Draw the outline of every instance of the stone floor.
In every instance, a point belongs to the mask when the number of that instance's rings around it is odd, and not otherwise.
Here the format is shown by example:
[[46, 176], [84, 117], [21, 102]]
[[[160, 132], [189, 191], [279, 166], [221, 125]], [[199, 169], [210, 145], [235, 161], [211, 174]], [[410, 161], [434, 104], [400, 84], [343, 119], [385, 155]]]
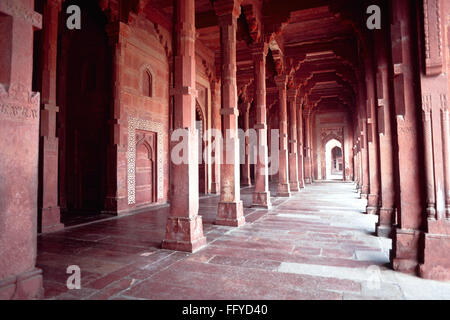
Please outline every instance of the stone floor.
[[[204, 229], [208, 242], [207, 247], [194, 254], [175, 252], [160, 249], [160, 243], [163, 238], [168, 207], [160, 207], [150, 212], [106, 220], [68, 229], [57, 233], [38, 236], [38, 266], [44, 270], [45, 299], [295, 299], [450, 299], [450, 284], [422, 279], [390, 270], [387, 266], [390, 241], [372, 236], [377, 217], [362, 214], [366, 202], [357, 198], [354, 184], [339, 182], [327, 182], [310, 185], [288, 200], [272, 197], [274, 208], [270, 211], [250, 208], [251, 188], [242, 189], [247, 224], [239, 229], [214, 225], [218, 197], [202, 197], [200, 210], [205, 222]], [[82, 286], [81, 290], [68, 290], [66, 286], [66, 268], [70, 265], [77, 265], [81, 268]]]

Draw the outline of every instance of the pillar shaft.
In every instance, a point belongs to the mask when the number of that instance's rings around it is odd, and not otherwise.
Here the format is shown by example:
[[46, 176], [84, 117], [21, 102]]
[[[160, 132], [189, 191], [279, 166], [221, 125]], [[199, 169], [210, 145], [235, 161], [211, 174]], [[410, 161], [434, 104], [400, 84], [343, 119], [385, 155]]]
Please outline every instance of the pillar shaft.
[[287, 97], [286, 93], [287, 75], [281, 75], [277, 76], [275, 80], [278, 88], [279, 95], [279, 99], [280, 125], [280, 143], [279, 164], [278, 185], [277, 196], [282, 197], [291, 197], [289, 180], [288, 159], [288, 145], [287, 110]]
[[369, 189], [368, 202], [366, 210], [367, 214], [377, 214], [379, 209], [379, 195], [380, 189], [379, 166], [378, 132], [377, 129], [377, 114], [375, 106], [375, 96], [376, 98], [374, 75], [372, 55], [370, 57], [366, 57], [365, 61], [366, 81], [366, 95], [367, 99], [366, 103], [367, 111], [367, 137], [369, 173]]
[[299, 191], [298, 167], [297, 140], [297, 90], [293, 88], [289, 90], [288, 95], [289, 113], [290, 117], [289, 126], [289, 179], [291, 191]]
[[304, 110], [305, 114], [305, 144], [306, 148], [305, 163], [305, 183], [310, 184], [312, 183], [312, 167], [311, 146], [311, 116], [311, 112], [308, 108], [308, 110]]
[[409, 272], [415, 272], [419, 258], [418, 249], [421, 233], [420, 229], [423, 223], [423, 209], [420, 165], [418, 135], [417, 102], [415, 96], [416, 92], [414, 74], [414, 66], [416, 62], [414, 58], [412, 33], [412, 3], [408, 0], [399, 0], [392, 3], [391, 39], [392, 45], [392, 59], [394, 74], [393, 82], [394, 88], [398, 151], [398, 159], [399, 163], [398, 170], [399, 183], [398, 187], [399, 201], [397, 208], [397, 224], [393, 234], [393, 247], [391, 253], [391, 260], [394, 269]]
[[241, 184], [244, 186], [252, 186], [251, 175], [251, 170], [250, 137], [247, 133], [249, 132], [250, 127], [249, 120], [249, 116], [251, 104], [250, 102], [244, 102], [243, 113], [242, 117], [243, 115], [244, 130], [246, 134], [244, 140], [245, 138], [244, 145], [244, 160], [242, 173]]
[[442, 123], [443, 151], [444, 176], [445, 184], [445, 214], [447, 219], [450, 220], [450, 113], [447, 105], [441, 112]]
[[36, 242], [38, 202], [38, 175], [40, 103], [40, 95], [32, 91], [33, 57], [33, 29], [42, 28], [42, 16], [34, 11], [33, 1], [25, 0], [2, 0], [0, 4], [0, 33], [1, 37], [0, 58], [0, 101], [2, 111], [0, 115], [0, 241], [0, 299], [4, 300], [13, 299], [29, 299], [40, 298], [42, 293], [42, 271], [36, 268]]
[[297, 111], [297, 138], [298, 144], [297, 142], [298, 154], [297, 152], [298, 158], [298, 174], [299, 188], [304, 188], [305, 186], [304, 175], [304, 151], [303, 124], [303, 101], [299, 104], [299, 108]]
[[176, 0], [176, 10], [177, 24], [176, 28], [177, 46], [177, 54], [175, 58], [175, 86], [173, 91], [174, 99], [174, 130], [182, 130], [185, 135], [185, 141], [187, 145], [188, 155], [182, 155], [187, 159], [187, 163], [176, 164], [171, 160], [171, 197], [170, 216], [167, 221], [166, 234], [162, 246], [166, 249], [194, 252], [206, 244], [206, 239], [203, 235], [202, 217], [198, 215], [199, 202], [198, 175], [197, 133], [195, 129], [195, 109], [196, 85], [195, 80], [196, 76], [195, 59], [195, 0]]
[[383, 32], [378, 32], [375, 36], [375, 45], [378, 49], [376, 50], [377, 78], [376, 76], [377, 86], [377, 94], [379, 121], [378, 127], [380, 155], [381, 201], [381, 206], [379, 212], [379, 220], [376, 227], [376, 232], [378, 236], [390, 237], [392, 227], [394, 223], [394, 208], [395, 202], [393, 148], [392, 135], [391, 116], [392, 112], [390, 91], [387, 44], [388, 36]]
[[[211, 88], [212, 96], [211, 94], [212, 107], [211, 105], [212, 113], [211, 117], [212, 121], [212, 129], [216, 131], [217, 135], [221, 130], [221, 119], [220, 110], [221, 106], [220, 101], [220, 85], [218, 81], [211, 82]], [[211, 193], [216, 194], [220, 194], [220, 165], [221, 145], [216, 140], [215, 144], [215, 148], [212, 152], [212, 156], [214, 160], [212, 164], [212, 170]]]
[[222, 116], [222, 127], [224, 131], [224, 145], [223, 160], [221, 166], [221, 192], [216, 223], [221, 225], [238, 226], [242, 225], [246, 222], [243, 213], [243, 205], [240, 195], [240, 173], [238, 125], [237, 119], [238, 115], [236, 71], [236, 42], [237, 18], [240, 14], [240, 2], [233, 0], [219, 0], [214, 2], [214, 7], [219, 20], [219, 24], [221, 35], [221, 51], [222, 75], [221, 86], [222, 108], [221, 112]]
[[64, 227], [60, 220], [60, 209], [58, 205], [58, 149], [59, 141], [56, 135], [56, 117], [59, 109], [56, 105], [57, 54], [58, 29], [59, 13], [61, 6], [61, 1], [57, 0], [47, 0], [44, 5], [41, 57], [39, 74], [40, 76], [39, 82], [41, 93], [40, 147], [41, 159], [39, 166], [40, 175], [39, 192], [39, 200], [40, 232], [58, 231]]
[[268, 45], [265, 43], [260, 43], [252, 46], [252, 50], [254, 73], [255, 99], [256, 115], [256, 122], [254, 126], [257, 133], [257, 157], [255, 175], [255, 186], [253, 194], [253, 206], [268, 208], [271, 208], [268, 173], [268, 155], [267, 132], [267, 119], [266, 96], [266, 56], [268, 52]]

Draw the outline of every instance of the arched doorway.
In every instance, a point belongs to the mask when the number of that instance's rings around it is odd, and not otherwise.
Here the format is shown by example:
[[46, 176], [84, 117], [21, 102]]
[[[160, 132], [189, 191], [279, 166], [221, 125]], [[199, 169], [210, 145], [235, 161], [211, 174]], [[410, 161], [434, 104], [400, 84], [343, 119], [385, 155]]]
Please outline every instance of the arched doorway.
[[343, 180], [343, 157], [342, 146], [341, 142], [335, 139], [332, 139], [327, 142], [325, 147], [326, 151], [325, 150], [326, 173], [326, 180]]
[[207, 188], [206, 173], [207, 167], [205, 163], [204, 157], [203, 157], [205, 149], [205, 145], [203, 137], [204, 134], [205, 122], [202, 110], [198, 102], [196, 100], [196, 128], [198, 131], [198, 145], [199, 177], [199, 194], [207, 194]]
[[72, 31], [62, 26], [60, 32], [58, 70], [58, 91], [60, 111], [58, 115], [58, 134], [60, 138], [59, 169], [60, 201], [62, 220], [66, 225], [70, 225], [93, 219], [100, 214], [104, 207], [106, 191], [106, 166], [107, 144], [109, 139], [108, 120], [110, 116], [111, 78], [111, 50], [106, 32], [107, 18], [94, 1], [64, 1], [63, 14], [66, 7], [75, 4], [81, 7], [83, 26], [81, 30]]

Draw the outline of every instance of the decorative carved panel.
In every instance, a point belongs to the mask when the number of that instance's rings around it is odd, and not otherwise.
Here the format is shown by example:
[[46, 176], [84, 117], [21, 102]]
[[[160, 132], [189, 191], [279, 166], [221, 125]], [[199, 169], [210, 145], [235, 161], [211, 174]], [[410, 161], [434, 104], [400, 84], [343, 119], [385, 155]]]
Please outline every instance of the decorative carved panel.
[[156, 154], [157, 168], [157, 198], [160, 199], [164, 197], [164, 182], [163, 159], [163, 142], [164, 132], [162, 124], [148, 120], [145, 120], [137, 118], [129, 117], [128, 122], [128, 149], [127, 153], [128, 195], [128, 204], [131, 205], [136, 203], [136, 136], [136, 130], [142, 130], [155, 132], [157, 137], [157, 150]]

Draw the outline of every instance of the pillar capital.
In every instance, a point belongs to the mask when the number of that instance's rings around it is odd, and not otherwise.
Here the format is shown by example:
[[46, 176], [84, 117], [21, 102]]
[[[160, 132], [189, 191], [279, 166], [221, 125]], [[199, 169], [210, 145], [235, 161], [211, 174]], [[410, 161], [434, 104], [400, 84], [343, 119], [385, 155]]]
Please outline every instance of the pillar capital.
[[297, 99], [297, 96], [298, 92], [296, 88], [289, 88], [287, 92], [287, 96], [289, 101], [293, 101]]
[[253, 58], [255, 59], [259, 59], [263, 58], [267, 56], [269, 47], [267, 43], [265, 42], [261, 42], [253, 44], [250, 46], [250, 50]]
[[284, 74], [282, 74], [274, 77], [274, 80], [279, 90], [285, 90], [286, 88], [287, 82], [288, 80], [288, 76]]
[[219, 24], [229, 24], [232, 20], [233, 18], [236, 19], [240, 16], [241, 12], [241, 8], [240, 6], [242, 2], [242, 0], [218, 0], [214, 2], [214, 8], [215, 12], [219, 19]]

